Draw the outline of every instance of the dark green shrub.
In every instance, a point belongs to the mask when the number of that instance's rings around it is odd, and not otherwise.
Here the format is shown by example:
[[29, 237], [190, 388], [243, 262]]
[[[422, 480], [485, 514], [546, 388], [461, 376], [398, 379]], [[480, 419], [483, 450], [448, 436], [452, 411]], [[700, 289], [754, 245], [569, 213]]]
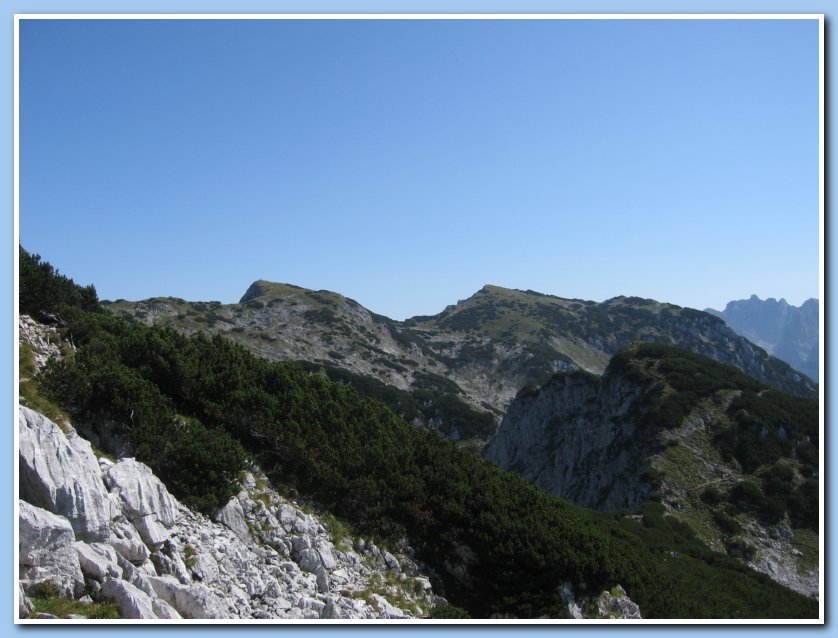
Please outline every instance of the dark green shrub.
[[744, 561], [750, 561], [754, 558], [756, 550], [752, 545], [743, 539], [739, 538], [730, 540], [726, 545], [726, 548], [729, 555]]
[[466, 610], [456, 606], [448, 604], [438, 604], [433, 607], [428, 614], [428, 618], [433, 619], [469, 619], [470, 617]]
[[703, 502], [709, 505], [715, 505], [720, 503], [725, 499], [723, 494], [716, 486], [709, 486], [702, 491], [700, 497]]
[[31, 316], [40, 321], [49, 321], [48, 316], [61, 313], [67, 305], [94, 312], [99, 311], [98, 299], [95, 288], [91, 285], [84, 287], [78, 286], [70, 279], [62, 275], [47, 262], [42, 262], [40, 255], [28, 253], [21, 245], [18, 252], [19, 274], [19, 312]]
[[731, 491], [729, 495], [729, 500], [741, 509], [745, 511], [757, 511], [763, 508], [765, 504], [765, 497], [759, 484], [756, 481], [749, 479], [738, 482]]
[[731, 535], [739, 533], [742, 531], [741, 525], [737, 521], [722, 510], [713, 512], [713, 519], [719, 530], [726, 534]]

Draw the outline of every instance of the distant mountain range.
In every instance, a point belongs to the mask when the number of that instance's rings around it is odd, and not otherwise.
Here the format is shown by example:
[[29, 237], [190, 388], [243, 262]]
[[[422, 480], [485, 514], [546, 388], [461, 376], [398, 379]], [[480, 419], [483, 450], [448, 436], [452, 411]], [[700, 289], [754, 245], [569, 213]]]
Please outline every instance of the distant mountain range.
[[297, 361], [328, 375], [333, 380], [351, 383], [366, 393], [387, 402], [406, 421], [433, 428], [454, 439], [484, 443], [492, 437], [508, 405], [523, 388], [542, 384], [556, 372], [580, 370], [600, 376], [615, 353], [635, 340], [678, 346], [735, 366], [756, 379], [800, 396], [814, 396], [817, 387], [812, 381], [733, 332], [721, 319], [700, 311], [634, 297], [618, 297], [599, 303], [489, 285], [436, 315], [415, 317], [399, 322], [374, 313], [340, 294], [259, 280], [251, 285], [238, 303], [192, 302], [170, 297], [134, 302], [119, 300], [106, 304], [112, 313], [133, 321], [170, 326], [186, 334], [201, 332], [226, 335], [269, 360]]
[[762, 300], [755, 294], [748, 299], [729, 302], [723, 311], [707, 308], [706, 312], [722, 318], [734, 331], [778, 358], [815, 380], [819, 380], [819, 303], [817, 299], [809, 299], [799, 307], [788, 304], [785, 299], [777, 300], [773, 298]]

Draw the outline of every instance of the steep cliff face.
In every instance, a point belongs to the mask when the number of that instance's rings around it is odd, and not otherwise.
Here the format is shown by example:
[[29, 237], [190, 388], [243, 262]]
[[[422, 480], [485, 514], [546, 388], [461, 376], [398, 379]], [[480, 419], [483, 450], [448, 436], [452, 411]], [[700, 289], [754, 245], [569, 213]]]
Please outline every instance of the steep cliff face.
[[817, 506], [818, 468], [812, 465], [817, 446], [817, 403], [775, 393], [732, 370], [682, 351], [636, 344], [617, 356], [601, 378], [578, 374], [559, 374], [542, 387], [522, 392], [509, 408], [495, 438], [485, 447], [485, 457], [563, 499], [602, 511], [635, 510], [648, 499], [661, 503], [669, 515], [684, 522], [712, 549], [735, 556], [784, 585], [809, 596], [818, 595]]
[[640, 480], [645, 466], [637, 460], [649, 457], [656, 445], [655, 440], [638, 431], [637, 421], [631, 415], [633, 404], [642, 393], [642, 389], [615, 375], [607, 375], [600, 381], [585, 374], [560, 375], [529, 395], [523, 395], [511, 405], [496, 436], [485, 449], [485, 457], [518, 474], [541, 488], [579, 505], [606, 511], [635, 508], [647, 498], [651, 488]]
[[426, 615], [432, 606], [445, 601], [433, 594], [429, 577], [406, 552], [389, 552], [367, 541], [332, 535], [316, 517], [278, 494], [255, 466], [243, 479], [243, 490], [210, 519], [181, 505], [145, 465], [129, 458], [112, 461], [95, 456], [89, 443], [70, 430], [66, 433], [42, 415], [21, 406], [19, 420], [20, 451], [19, 556], [21, 585], [24, 593], [50, 582], [66, 598], [114, 602], [123, 618], [149, 619], [210, 618], [407, 618]]

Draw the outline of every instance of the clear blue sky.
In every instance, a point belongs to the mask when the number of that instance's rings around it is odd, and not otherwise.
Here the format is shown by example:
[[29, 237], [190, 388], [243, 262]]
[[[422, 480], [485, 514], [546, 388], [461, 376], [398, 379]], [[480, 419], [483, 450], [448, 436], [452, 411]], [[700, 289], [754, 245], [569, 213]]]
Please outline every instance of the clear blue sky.
[[258, 278], [341, 292], [377, 312], [399, 319], [437, 312], [488, 283], [598, 301], [626, 293], [704, 309], [751, 295], [783, 297], [795, 305], [818, 295], [818, 26], [816, 21], [30, 21], [20, 24], [20, 240], [80, 283], [95, 283], [101, 298], [139, 299], [159, 295], [233, 302]]

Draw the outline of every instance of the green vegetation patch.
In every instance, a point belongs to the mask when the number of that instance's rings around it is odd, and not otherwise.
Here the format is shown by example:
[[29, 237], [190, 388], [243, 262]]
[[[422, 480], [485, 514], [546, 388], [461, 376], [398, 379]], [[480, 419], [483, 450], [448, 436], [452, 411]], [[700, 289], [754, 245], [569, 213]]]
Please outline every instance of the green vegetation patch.
[[819, 568], [819, 562], [820, 546], [818, 533], [808, 529], [793, 529], [793, 544], [794, 548], [801, 552], [802, 556], [798, 559], [798, 568], [802, 571], [811, 571]]
[[37, 612], [50, 614], [60, 619], [70, 615], [80, 615], [92, 619], [117, 619], [121, 618], [117, 605], [111, 602], [104, 602], [82, 603], [76, 600], [68, 599], [61, 596], [57, 586], [48, 582], [43, 582], [30, 587], [27, 593]]

